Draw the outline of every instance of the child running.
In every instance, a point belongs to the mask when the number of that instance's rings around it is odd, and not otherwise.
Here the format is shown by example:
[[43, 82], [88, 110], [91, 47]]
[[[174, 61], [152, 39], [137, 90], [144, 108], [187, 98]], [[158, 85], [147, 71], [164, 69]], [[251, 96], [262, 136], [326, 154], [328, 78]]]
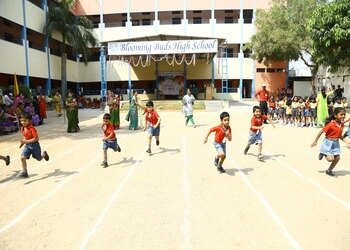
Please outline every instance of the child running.
[[30, 158], [30, 156], [39, 161], [40, 161], [44, 158], [47, 162], [49, 160], [49, 156], [47, 152], [45, 150], [41, 155], [41, 148], [39, 142], [39, 137], [37, 131], [32, 124], [31, 114], [24, 113], [20, 118], [20, 122], [22, 126], [21, 129], [24, 138], [20, 143], [20, 148], [24, 145], [25, 145], [21, 155], [22, 169], [23, 169], [22, 173], [20, 173], [18, 177], [24, 178], [28, 178], [29, 177], [27, 169], [27, 164], [26, 160]]
[[145, 113], [144, 111], [145, 117], [145, 125], [143, 130], [145, 131], [147, 127], [148, 133], [148, 149], [145, 151], [150, 154], [151, 154], [151, 145], [152, 137], [155, 136], [156, 140], [156, 145], [159, 146], [160, 125], [161, 119], [157, 112], [154, 109], [154, 105], [152, 101], [148, 101], [146, 104]]
[[248, 144], [244, 150], [244, 154], [248, 154], [247, 153], [249, 149], [252, 144], [258, 145], [258, 153], [257, 157], [259, 161], [263, 159], [262, 150], [262, 130], [264, 129], [263, 122], [267, 120], [271, 123], [274, 128], [276, 128], [275, 127], [270, 118], [265, 115], [261, 115], [261, 111], [259, 106], [254, 106], [253, 109], [253, 116], [251, 120], [251, 124], [249, 134]]
[[230, 119], [229, 113], [223, 111], [220, 115], [221, 124], [217, 126], [211, 128], [207, 134], [204, 140], [204, 145], [207, 141], [209, 136], [212, 132], [215, 132], [214, 146], [217, 152], [217, 155], [214, 160], [214, 164], [217, 168], [217, 169], [220, 173], [224, 173], [226, 172], [222, 166], [224, 161], [226, 157], [226, 140], [231, 141], [232, 138], [231, 129], [229, 125]]
[[8, 166], [10, 163], [10, 156], [9, 155], [5, 156], [0, 155], [0, 159], [5, 161], [6, 166]]
[[103, 115], [103, 120], [102, 129], [104, 133], [104, 137], [102, 138], [103, 144], [103, 155], [104, 159], [101, 165], [105, 168], [106, 167], [108, 166], [107, 156], [107, 152], [108, 148], [110, 148], [114, 150], [114, 152], [119, 151], [117, 152], [121, 152], [121, 149], [117, 142], [116, 136], [115, 134], [114, 127], [110, 120], [111, 120], [111, 115], [107, 113]]
[[[344, 124], [343, 122], [345, 118], [346, 113], [345, 108], [339, 107], [334, 110], [333, 117], [327, 118], [325, 126], [320, 130], [311, 146], [312, 147], [316, 146], [318, 140], [323, 133], [325, 133], [325, 137], [320, 148], [319, 159], [320, 161], [325, 156], [327, 161], [331, 162], [330, 167], [326, 170], [326, 174], [332, 176], [336, 175], [332, 171], [339, 161], [340, 159], [340, 149], [339, 138], [345, 142], [344, 138], [342, 135]], [[348, 141], [348, 147], [350, 144]]]

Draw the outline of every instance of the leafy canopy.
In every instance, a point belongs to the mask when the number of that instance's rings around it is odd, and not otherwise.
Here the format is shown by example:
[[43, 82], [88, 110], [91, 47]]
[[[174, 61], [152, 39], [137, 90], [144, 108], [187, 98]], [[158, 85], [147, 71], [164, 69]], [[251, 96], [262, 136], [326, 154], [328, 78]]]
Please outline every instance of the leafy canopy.
[[309, 21], [309, 30], [313, 44], [313, 48], [315, 52], [315, 56], [320, 64], [325, 66], [329, 66], [331, 71], [334, 72], [343, 67], [350, 68], [350, 0], [335, 0], [324, 5], [317, 7]]

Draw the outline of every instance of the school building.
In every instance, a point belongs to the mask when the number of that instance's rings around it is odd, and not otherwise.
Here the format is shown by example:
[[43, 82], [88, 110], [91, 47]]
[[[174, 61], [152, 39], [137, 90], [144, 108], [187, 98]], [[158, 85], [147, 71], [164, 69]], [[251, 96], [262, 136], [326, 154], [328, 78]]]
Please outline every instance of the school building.
[[[106, 90], [119, 91], [127, 94], [132, 88], [153, 95], [157, 99], [177, 99], [184, 93], [186, 88], [192, 88], [199, 98], [206, 99], [211, 95], [216, 99], [232, 99], [251, 98], [263, 83], [267, 85], [267, 89], [272, 92], [285, 87], [287, 82], [286, 62], [277, 62], [267, 66], [258, 63], [250, 58], [251, 52], [244, 47], [256, 30], [254, 25], [256, 9], [268, 8], [268, 0], [174, 0], [170, 1], [160, 0], [79, 0], [74, 9], [74, 14], [87, 16], [94, 24], [94, 32], [100, 43], [100, 47], [90, 49], [91, 55], [87, 65], [80, 61], [79, 55], [74, 54], [69, 46], [67, 52], [67, 88], [87, 95], [105, 95]], [[0, 87], [5, 88], [12, 84], [15, 72], [19, 82], [27, 84], [32, 89], [43, 88], [48, 95], [54, 89], [59, 89], [61, 78], [61, 60], [60, 56], [61, 42], [60, 34], [48, 39], [43, 34], [46, 18], [46, 5], [60, 1], [48, 0], [0, 0]]]

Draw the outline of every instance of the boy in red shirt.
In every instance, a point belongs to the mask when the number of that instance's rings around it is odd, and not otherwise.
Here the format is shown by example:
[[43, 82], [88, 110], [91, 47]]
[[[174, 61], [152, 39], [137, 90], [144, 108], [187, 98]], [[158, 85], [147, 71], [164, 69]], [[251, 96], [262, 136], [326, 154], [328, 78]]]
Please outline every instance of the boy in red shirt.
[[215, 132], [214, 146], [217, 151], [217, 155], [214, 160], [214, 164], [217, 168], [217, 169], [220, 173], [224, 173], [226, 172], [223, 168], [222, 166], [224, 161], [226, 157], [226, 142], [227, 140], [231, 141], [232, 138], [231, 129], [229, 125], [230, 118], [229, 113], [223, 111], [220, 115], [221, 124], [217, 126], [210, 129], [204, 140], [204, 145], [207, 141], [209, 135], [213, 132]]
[[144, 111], [145, 117], [145, 125], [143, 130], [145, 131], [147, 126], [148, 134], [148, 149], [145, 151], [150, 154], [151, 154], [151, 145], [152, 137], [155, 136], [156, 140], [156, 145], [159, 146], [160, 125], [161, 118], [158, 114], [154, 109], [154, 105], [152, 101], [148, 101], [146, 104], [145, 113]]
[[264, 128], [263, 123], [267, 120], [271, 123], [274, 128], [276, 128], [275, 127], [270, 118], [265, 115], [261, 115], [261, 110], [259, 106], [254, 106], [253, 109], [253, 116], [251, 120], [251, 124], [250, 128], [249, 135], [248, 143], [244, 151], [244, 154], [248, 154], [247, 153], [250, 147], [250, 145], [254, 144], [258, 145], [258, 159], [261, 160], [263, 159], [262, 152], [262, 129]]
[[118, 144], [117, 141], [114, 129], [114, 127], [110, 120], [111, 119], [111, 115], [106, 113], [103, 117], [103, 122], [102, 129], [104, 133], [104, 137], [102, 138], [103, 144], [103, 153], [104, 159], [101, 165], [104, 167], [106, 167], [108, 166], [107, 159], [107, 152], [108, 148], [110, 148], [114, 150], [116, 153], [116, 151], [121, 152], [121, 149]]
[[27, 165], [27, 164], [26, 160], [30, 158], [30, 156], [39, 161], [40, 161], [44, 158], [47, 162], [49, 160], [49, 156], [47, 152], [45, 150], [41, 155], [41, 148], [39, 142], [39, 138], [38, 134], [31, 121], [32, 121], [31, 116], [30, 114], [24, 113], [20, 118], [20, 122], [22, 126], [21, 129], [22, 135], [23, 133], [24, 138], [20, 143], [20, 149], [24, 144], [24, 149], [23, 149], [21, 157], [22, 167], [23, 171], [22, 172], [18, 177], [24, 178], [28, 178]]

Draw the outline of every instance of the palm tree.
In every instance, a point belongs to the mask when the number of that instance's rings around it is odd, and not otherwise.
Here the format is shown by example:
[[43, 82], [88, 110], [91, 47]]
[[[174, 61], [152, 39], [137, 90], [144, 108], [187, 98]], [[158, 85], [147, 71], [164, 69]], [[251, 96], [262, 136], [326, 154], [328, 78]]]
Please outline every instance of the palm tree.
[[44, 33], [49, 37], [51, 37], [53, 33], [60, 33], [62, 37], [61, 54], [61, 95], [64, 100], [65, 98], [67, 84], [66, 67], [67, 58], [66, 47], [67, 43], [72, 46], [73, 51], [76, 55], [80, 54], [85, 64], [87, 64], [89, 46], [94, 47], [98, 42], [92, 32], [93, 28], [92, 22], [84, 16], [77, 16], [73, 14], [71, 10], [75, 3], [75, 0], [63, 0], [58, 3], [51, 3], [49, 6], [46, 25], [44, 28]]

